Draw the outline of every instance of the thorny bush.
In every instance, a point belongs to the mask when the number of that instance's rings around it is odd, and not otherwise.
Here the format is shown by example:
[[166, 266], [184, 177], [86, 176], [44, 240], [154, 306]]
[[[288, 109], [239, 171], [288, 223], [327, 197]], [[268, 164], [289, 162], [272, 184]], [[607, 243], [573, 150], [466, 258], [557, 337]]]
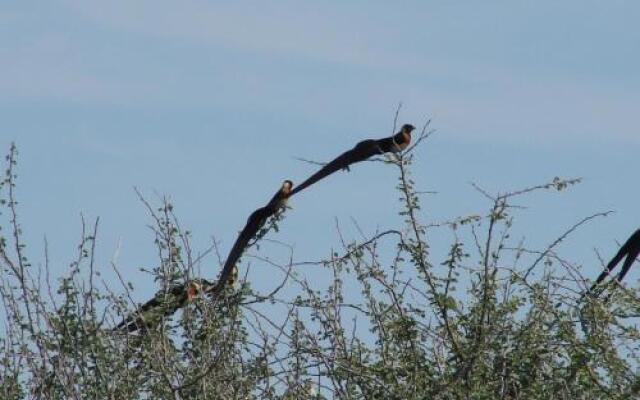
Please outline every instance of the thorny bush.
[[[12, 145], [6, 160], [6, 172], [1, 183], [0, 292], [4, 308], [4, 331], [0, 338], [0, 398], [5, 399], [398, 399], [626, 399], [639, 397], [637, 316], [640, 312], [639, 288], [611, 287], [617, 294], [606, 301], [582, 296], [590, 282], [580, 274], [580, 267], [556, 252], [556, 245], [583, 224], [603, 214], [586, 217], [543, 250], [528, 249], [511, 235], [518, 209], [512, 200], [536, 191], [565, 189], [578, 181], [555, 179], [547, 184], [496, 195], [477, 189], [490, 205], [486, 212], [441, 223], [426, 222], [433, 218], [422, 210], [410, 173], [414, 151], [379, 160], [398, 170], [399, 218], [397, 229], [371, 233], [366, 241], [350, 242], [340, 237], [343, 248], [327, 259], [315, 262], [293, 260], [280, 265], [264, 255], [261, 248], [253, 252], [252, 262], [281, 275], [270, 293], [258, 293], [245, 278], [216, 300], [201, 296], [173, 316], [163, 317], [159, 325], [143, 334], [119, 332], [112, 327], [135, 311], [134, 288], [120, 275], [122, 284], [106, 285], [99, 277], [101, 268], [119, 271], [116, 265], [103, 265], [94, 258], [100, 221], [82, 221], [82, 238], [75, 258], [62, 278], [51, 278], [48, 252], [36, 263], [31, 262], [35, 254], [24, 243], [16, 193], [16, 148]], [[191, 250], [191, 234], [182, 228], [168, 199], [154, 207], [141, 197], [153, 221], [158, 260], [151, 274], [157, 283], [160, 297], [170, 288], [196, 278], [204, 256], [216, 247], [200, 253]], [[430, 254], [430, 237], [437, 235], [453, 238], [438, 260]], [[321, 288], [304, 276], [312, 268], [326, 274], [328, 284]]]

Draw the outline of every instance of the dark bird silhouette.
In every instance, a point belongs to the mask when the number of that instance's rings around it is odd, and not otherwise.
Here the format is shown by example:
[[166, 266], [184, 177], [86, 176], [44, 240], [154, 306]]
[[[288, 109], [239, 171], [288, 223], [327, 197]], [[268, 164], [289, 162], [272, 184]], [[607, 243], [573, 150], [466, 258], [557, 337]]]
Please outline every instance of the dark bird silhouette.
[[290, 180], [285, 180], [279, 190], [271, 199], [267, 205], [256, 210], [250, 215], [244, 228], [240, 233], [229, 254], [217, 282], [213, 283], [203, 279], [192, 280], [184, 284], [171, 286], [167, 291], [160, 291], [150, 300], [138, 308], [135, 314], [126, 318], [113, 329], [130, 332], [138, 331], [145, 332], [159, 324], [164, 317], [174, 314], [177, 310], [187, 305], [200, 293], [207, 293], [216, 296], [228, 285], [233, 285], [237, 279], [238, 272], [236, 264], [252, 238], [262, 229], [269, 217], [275, 214], [286, 205], [286, 201], [290, 194], [293, 184]]
[[129, 332], [137, 331], [145, 332], [158, 326], [164, 317], [171, 315], [184, 306], [193, 301], [193, 299], [208, 288], [213, 286], [212, 282], [202, 279], [195, 279], [186, 283], [172, 286], [166, 291], [162, 291], [158, 293], [150, 300], [138, 308], [134, 314], [126, 318], [113, 329]]
[[600, 275], [589, 291], [589, 293], [593, 292], [596, 287], [601, 283], [622, 260], [623, 258], [625, 259], [621, 271], [615, 279], [619, 282], [621, 282], [640, 253], [640, 229], [636, 230], [622, 246], [616, 254], [607, 265], [604, 271]]
[[399, 132], [389, 137], [377, 140], [373, 139], [364, 140], [355, 145], [351, 150], [345, 152], [326, 165], [294, 189], [290, 195], [294, 195], [329, 175], [341, 169], [347, 169], [352, 164], [363, 161], [375, 155], [387, 153], [396, 153], [402, 151], [410, 144], [411, 138], [411, 132], [416, 128], [410, 124], [404, 124]]
[[274, 195], [267, 205], [256, 210], [250, 215], [243, 229], [236, 240], [225, 262], [217, 284], [212, 289], [207, 291], [216, 297], [228, 282], [233, 272], [233, 268], [249, 244], [250, 240], [263, 228], [269, 217], [275, 214], [286, 205], [286, 201], [292, 192], [293, 183], [289, 180], [285, 180], [280, 188]]

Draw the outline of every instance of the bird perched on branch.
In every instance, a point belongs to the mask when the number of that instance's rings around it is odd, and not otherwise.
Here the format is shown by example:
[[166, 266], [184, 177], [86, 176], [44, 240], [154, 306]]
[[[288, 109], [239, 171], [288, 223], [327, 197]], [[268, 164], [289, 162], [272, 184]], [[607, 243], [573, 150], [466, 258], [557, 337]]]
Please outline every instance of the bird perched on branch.
[[640, 229], [636, 230], [622, 246], [617, 253], [611, 260], [590, 289], [588, 293], [592, 293], [597, 286], [600, 285], [605, 278], [610, 275], [612, 270], [621, 262], [623, 258], [625, 259], [621, 271], [615, 279], [619, 282], [621, 282], [630, 269], [632, 265], [640, 253]]
[[291, 196], [301, 191], [329, 175], [341, 169], [348, 169], [349, 165], [363, 161], [375, 155], [387, 153], [396, 153], [405, 149], [411, 143], [411, 132], [416, 128], [410, 124], [404, 124], [398, 132], [392, 136], [378, 140], [372, 139], [365, 140], [358, 143], [350, 150], [345, 152], [326, 165], [294, 189], [291, 193]]
[[127, 318], [117, 325], [114, 330], [123, 330], [128, 332], [145, 331], [159, 324], [163, 317], [169, 316], [192, 301], [199, 293], [206, 293], [216, 296], [226, 287], [235, 283], [238, 273], [236, 263], [248, 245], [251, 239], [257, 235], [270, 217], [276, 214], [286, 206], [286, 201], [290, 194], [293, 184], [290, 180], [285, 180], [280, 189], [276, 192], [267, 205], [256, 210], [250, 215], [244, 228], [240, 233], [229, 254], [217, 282], [213, 283], [202, 279], [193, 280], [183, 285], [177, 285], [170, 287], [168, 291], [163, 291], [157, 294], [149, 301], [140, 307], [134, 315]]
[[[214, 283], [203, 279], [195, 279], [182, 284], [172, 285], [167, 291], [160, 291], [150, 300], [138, 308], [134, 314], [128, 317], [115, 327], [114, 330], [130, 332], [140, 331], [145, 332], [159, 325], [162, 319], [173, 314], [179, 309], [184, 307], [195, 299], [199, 295], [206, 292], [214, 287]], [[234, 265], [228, 278], [227, 287], [235, 286], [238, 276], [238, 268]]]
[[256, 210], [250, 215], [243, 229], [240, 233], [228, 255], [216, 286], [207, 291], [214, 296], [221, 292], [232, 274], [233, 268], [249, 244], [250, 240], [260, 232], [269, 218], [277, 213], [286, 206], [286, 201], [292, 192], [293, 184], [291, 180], [285, 180], [279, 190], [276, 192], [267, 205]]
[[172, 286], [166, 291], [160, 291], [150, 300], [138, 308], [134, 314], [126, 318], [113, 329], [129, 332], [139, 331], [144, 332], [158, 326], [164, 317], [171, 315], [181, 308], [192, 302], [198, 295], [214, 285], [205, 279], [195, 279], [185, 283]]

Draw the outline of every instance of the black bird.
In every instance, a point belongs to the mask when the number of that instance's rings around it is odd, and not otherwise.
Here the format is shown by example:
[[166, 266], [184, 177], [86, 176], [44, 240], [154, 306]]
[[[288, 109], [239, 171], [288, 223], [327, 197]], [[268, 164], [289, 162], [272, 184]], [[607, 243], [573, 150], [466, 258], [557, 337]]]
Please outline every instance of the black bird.
[[139, 331], [145, 332], [159, 325], [163, 318], [172, 314], [192, 301], [197, 295], [213, 286], [212, 283], [203, 279], [195, 279], [184, 284], [175, 285], [170, 287], [168, 291], [162, 291], [158, 293], [150, 300], [138, 308], [134, 314], [126, 318], [113, 329], [129, 332]]
[[208, 291], [214, 296], [221, 292], [233, 273], [233, 269], [239, 259], [249, 244], [250, 240], [262, 229], [268, 218], [275, 214], [286, 205], [286, 200], [291, 194], [293, 183], [289, 180], [285, 180], [279, 190], [274, 195], [267, 205], [256, 210], [250, 215], [243, 229], [236, 240], [226, 260], [218, 281], [216, 285]]
[[410, 144], [411, 138], [411, 132], [416, 128], [410, 124], [404, 124], [399, 132], [389, 137], [377, 140], [373, 139], [364, 140], [355, 145], [351, 150], [345, 152], [326, 165], [294, 189], [291, 193], [292, 196], [327, 176], [341, 169], [346, 169], [352, 164], [363, 161], [375, 155], [387, 153], [396, 153], [402, 151]]
[[293, 184], [290, 180], [285, 180], [280, 188], [267, 205], [256, 210], [250, 215], [244, 228], [239, 235], [230, 252], [217, 282], [213, 283], [203, 279], [197, 279], [184, 284], [172, 286], [168, 291], [162, 291], [158, 293], [150, 300], [137, 309], [136, 314], [126, 318], [113, 329], [129, 332], [140, 331], [147, 331], [161, 322], [162, 318], [171, 315], [190, 302], [200, 293], [207, 293], [216, 296], [228, 285], [233, 285], [237, 279], [238, 272], [236, 263], [253, 237], [259, 232], [270, 216], [275, 214], [286, 205], [286, 201], [290, 194]]
[[624, 257], [625, 259], [621, 271], [615, 279], [619, 282], [621, 282], [640, 253], [640, 229], [636, 230], [622, 246], [616, 254], [607, 265], [604, 271], [600, 275], [589, 291], [590, 294], [611, 272], [620, 262]]

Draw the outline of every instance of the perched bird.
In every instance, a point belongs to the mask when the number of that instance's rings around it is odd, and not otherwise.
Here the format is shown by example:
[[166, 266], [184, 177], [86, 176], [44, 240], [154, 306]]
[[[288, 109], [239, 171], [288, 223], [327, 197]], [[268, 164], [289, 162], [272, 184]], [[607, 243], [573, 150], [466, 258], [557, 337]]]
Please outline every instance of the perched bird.
[[387, 153], [396, 153], [405, 149], [411, 143], [411, 132], [416, 128], [410, 124], [406, 124], [401, 127], [400, 131], [392, 136], [378, 140], [372, 139], [365, 140], [358, 143], [350, 150], [345, 152], [326, 165], [294, 189], [291, 193], [291, 196], [301, 191], [329, 175], [341, 169], [346, 169], [352, 164], [363, 161], [375, 155]]
[[195, 279], [184, 284], [171, 286], [168, 291], [162, 291], [158, 293], [150, 300], [138, 308], [134, 314], [126, 318], [113, 329], [131, 332], [138, 331], [145, 332], [159, 325], [163, 318], [172, 314], [189, 303], [202, 292], [213, 286], [212, 282], [202, 279]]
[[621, 271], [615, 279], [620, 282], [622, 281], [636, 259], [640, 253], [640, 228], [633, 233], [607, 265], [604, 271], [600, 275], [589, 291], [590, 294], [606, 277], [610, 275], [611, 271], [625, 258]]
[[285, 180], [280, 188], [274, 195], [267, 205], [256, 210], [250, 215], [243, 229], [236, 240], [226, 260], [217, 283], [209, 292], [215, 296], [222, 290], [233, 273], [233, 269], [239, 259], [249, 244], [250, 240], [263, 228], [269, 217], [275, 214], [281, 209], [285, 207], [287, 198], [292, 194], [293, 183], [289, 180]]
[[115, 327], [114, 330], [123, 330], [128, 332], [145, 331], [158, 325], [164, 317], [171, 315], [190, 302], [200, 293], [207, 293], [216, 296], [228, 285], [234, 285], [237, 279], [238, 271], [236, 264], [252, 238], [262, 229], [269, 217], [275, 214], [286, 205], [286, 201], [290, 194], [293, 184], [290, 180], [285, 180], [280, 189], [276, 192], [267, 205], [256, 210], [250, 215], [244, 228], [240, 233], [229, 254], [217, 282], [213, 283], [202, 279], [193, 280], [184, 285], [177, 285], [170, 287], [168, 291], [162, 291], [158, 293], [150, 300], [139, 308], [135, 314], [128, 317]]

